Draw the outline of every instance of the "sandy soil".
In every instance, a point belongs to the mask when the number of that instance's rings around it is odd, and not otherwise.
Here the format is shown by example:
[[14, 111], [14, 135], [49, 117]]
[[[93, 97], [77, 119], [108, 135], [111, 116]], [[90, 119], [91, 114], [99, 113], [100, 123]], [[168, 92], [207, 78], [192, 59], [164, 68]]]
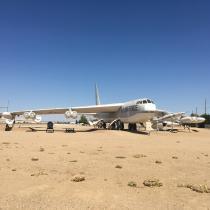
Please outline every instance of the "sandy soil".
[[[154, 132], [149, 136], [131, 133], [123, 131], [113, 131], [103, 130], [84, 132], [88, 127], [77, 127], [78, 132], [73, 134], [65, 133], [60, 129], [65, 126], [59, 125], [55, 133], [46, 133], [41, 131], [35, 132], [30, 132], [25, 128], [16, 128], [11, 132], [4, 132], [2, 127], [0, 131], [0, 210], [9, 209], [13, 210], [18, 209], [41, 209], [45, 210], [64, 209], [133, 209], [210, 209], [210, 193], [199, 193], [187, 188], [182, 188], [176, 186], [179, 184], [207, 184], [210, 188], [210, 130], [198, 130], [190, 133], [186, 131], [177, 133], [161, 132]], [[160, 187], [147, 187], [143, 185], [144, 180], [156, 178], [164, 185]], [[75, 182], [71, 179], [76, 175], [86, 179], [80, 182]], [[138, 185], [134, 187], [127, 186], [132, 181]], [[117, 164], [122, 167], [116, 168]], [[155, 161], [162, 161], [159, 164]], [[35, 157], [35, 161], [31, 160]]]

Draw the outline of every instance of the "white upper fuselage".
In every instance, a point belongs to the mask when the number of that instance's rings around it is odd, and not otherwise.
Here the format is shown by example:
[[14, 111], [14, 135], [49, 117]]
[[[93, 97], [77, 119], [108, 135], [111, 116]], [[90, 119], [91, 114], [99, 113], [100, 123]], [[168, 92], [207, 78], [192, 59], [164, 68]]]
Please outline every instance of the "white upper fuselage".
[[116, 112], [112, 113], [99, 113], [95, 116], [98, 116], [96, 117], [102, 119], [106, 122], [111, 122], [116, 119], [120, 119], [122, 122], [127, 123], [142, 123], [152, 119], [155, 116], [156, 112], [156, 106], [152, 100], [148, 99], [139, 99], [127, 102], [126, 102], [122, 104], [120, 109]]

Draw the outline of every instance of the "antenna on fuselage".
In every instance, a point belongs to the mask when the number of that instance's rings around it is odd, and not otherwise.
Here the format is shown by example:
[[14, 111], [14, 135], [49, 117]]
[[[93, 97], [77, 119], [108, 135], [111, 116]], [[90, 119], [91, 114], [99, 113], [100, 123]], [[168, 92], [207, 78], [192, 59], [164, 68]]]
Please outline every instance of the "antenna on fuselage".
[[95, 84], [95, 95], [96, 105], [100, 105], [100, 99], [99, 92], [97, 84]]

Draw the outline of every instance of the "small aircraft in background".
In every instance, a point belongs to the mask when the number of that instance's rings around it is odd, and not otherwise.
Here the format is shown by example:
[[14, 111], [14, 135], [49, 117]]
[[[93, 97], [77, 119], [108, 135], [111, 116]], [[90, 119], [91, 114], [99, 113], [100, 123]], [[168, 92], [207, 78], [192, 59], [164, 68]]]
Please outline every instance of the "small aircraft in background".
[[191, 126], [191, 125], [196, 124], [203, 123], [205, 120], [205, 118], [201, 117], [190, 116], [186, 116], [184, 112], [179, 112], [181, 113], [170, 113], [158, 118], [154, 118], [152, 121], [152, 128], [158, 130], [165, 130], [163, 129], [170, 126], [172, 131], [174, 128], [174, 126], [179, 126], [177, 125], [184, 126], [184, 128], [188, 128], [189, 131]]

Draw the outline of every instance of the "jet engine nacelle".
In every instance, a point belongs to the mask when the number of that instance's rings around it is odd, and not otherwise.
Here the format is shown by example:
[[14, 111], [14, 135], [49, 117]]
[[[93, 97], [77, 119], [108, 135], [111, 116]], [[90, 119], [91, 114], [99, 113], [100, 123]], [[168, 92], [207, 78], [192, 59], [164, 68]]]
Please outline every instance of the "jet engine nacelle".
[[77, 117], [77, 112], [75, 111], [69, 110], [65, 112], [65, 118], [67, 119], [71, 118], [76, 119]]
[[24, 116], [25, 119], [32, 119], [32, 120], [36, 119], [36, 114], [34, 112], [30, 111], [31, 112], [25, 112], [23, 116]]
[[36, 115], [35, 119], [33, 120], [37, 123], [38, 123], [42, 121], [42, 117], [40, 115]]
[[205, 121], [205, 118], [201, 117], [184, 117], [180, 119], [180, 122], [183, 124], [196, 124], [201, 123]]
[[13, 126], [15, 122], [15, 120], [10, 119], [6, 119], [5, 122], [7, 125], [7, 126], [12, 127], [13, 127]]
[[2, 114], [2, 118], [12, 120], [13, 118], [12, 114], [9, 112], [3, 112]]

